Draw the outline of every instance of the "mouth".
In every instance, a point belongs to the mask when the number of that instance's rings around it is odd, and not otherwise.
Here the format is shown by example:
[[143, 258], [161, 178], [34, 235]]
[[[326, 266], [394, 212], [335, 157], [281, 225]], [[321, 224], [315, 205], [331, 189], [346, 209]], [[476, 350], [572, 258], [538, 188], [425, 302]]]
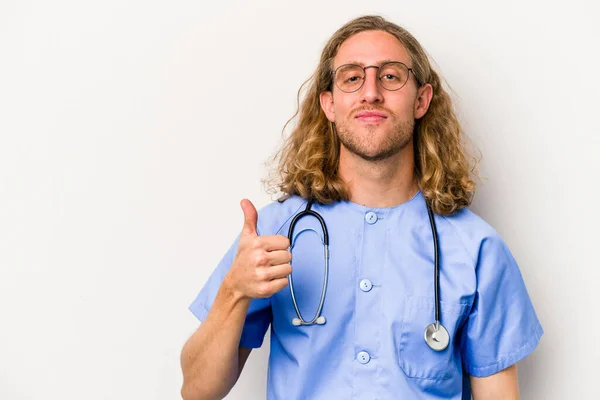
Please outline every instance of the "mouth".
[[355, 117], [355, 119], [362, 122], [369, 123], [374, 123], [381, 122], [387, 119], [388, 117], [385, 113], [376, 111], [365, 111], [358, 113]]

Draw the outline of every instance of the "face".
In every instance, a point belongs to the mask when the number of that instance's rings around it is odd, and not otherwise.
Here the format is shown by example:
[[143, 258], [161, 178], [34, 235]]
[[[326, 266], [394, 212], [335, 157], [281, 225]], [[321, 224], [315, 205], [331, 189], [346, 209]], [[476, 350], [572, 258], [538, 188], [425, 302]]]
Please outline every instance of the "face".
[[[398, 91], [388, 91], [381, 86], [377, 78], [378, 72], [377, 68], [367, 68], [364, 82], [360, 90], [350, 93], [343, 92], [334, 84], [331, 92], [323, 92], [320, 96], [321, 106], [329, 120], [334, 123], [342, 146], [341, 151], [348, 151], [366, 160], [375, 161], [386, 159], [399, 153], [411, 143], [415, 120], [421, 118], [427, 111], [432, 95], [432, 86], [428, 84], [420, 87], [411, 71], [407, 83]], [[403, 45], [390, 33], [379, 31], [365, 31], [350, 37], [343, 43], [334, 59], [333, 70], [344, 64], [357, 64], [363, 66], [379, 66], [388, 61], [400, 61], [412, 68], [411, 60]]]

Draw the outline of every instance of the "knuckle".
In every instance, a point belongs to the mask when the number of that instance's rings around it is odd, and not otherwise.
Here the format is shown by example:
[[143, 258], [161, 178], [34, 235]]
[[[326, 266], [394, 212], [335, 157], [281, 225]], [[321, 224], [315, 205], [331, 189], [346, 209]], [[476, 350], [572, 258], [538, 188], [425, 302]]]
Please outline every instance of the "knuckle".
[[257, 293], [261, 296], [267, 296], [270, 294], [269, 291], [269, 285], [265, 282], [260, 284], [259, 284], [257, 288]]
[[262, 266], [266, 265], [267, 259], [267, 255], [263, 252], [259, 252], [255, 254], [254, 259], [256, 265], [258, 266]]
[[262, 268], [257, 268], [254, 273], [256, 280], [261, 281], [267, 280], [266, 279], [266, 271]]
[[260, 249], [262, 246], [262, 242], [261, 237], [256, 237], [251, 241], [250, 246], [253, 250]]

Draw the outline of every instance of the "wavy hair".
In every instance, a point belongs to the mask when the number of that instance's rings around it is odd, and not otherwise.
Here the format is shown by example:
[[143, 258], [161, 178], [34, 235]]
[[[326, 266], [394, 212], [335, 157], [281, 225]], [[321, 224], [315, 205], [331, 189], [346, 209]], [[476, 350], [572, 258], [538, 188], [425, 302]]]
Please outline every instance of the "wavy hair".
[[[298, 92], [298, 110], [285, 125], [282, 132], [298, 116], [298, 122], [270, 162], [278, 164], [265, 182], [270, 193], [281, 192], [280, 202], [294, 194], [307, 199], [311, 197], [324, 204], [350, 199], [348, 189], [338, 173], [340, 143], [333, 125], [326, 117], [320, 105], [320, 93], [331, 89], [333, 60], [343, 42], [353, 35], [365, 31], [383, 31], [394, 35], [404, 46], [410, 56], [416, 77], [423, 84], [432, 84], [433, 96], [427, 113], [415, 123], [413, 140], [415, 161], [415, 172], [420, 189], [436, 214], [450, 215], [471, 204], [477, 186], [472, 178], [478, 161], [467, 156], [462, 129], [455, 114], [450, 97], [443, 87], [439, 76], [432, 68], [426, 53], [417, 40], [406, 30], [380, 16], [363, 16], [350, 21], [335, 32], [323, 49], [318, 67], [313, 75], [303, 84]], [[308, 85], [308, 89], [301, 103], [300, 99], [303, 88]]]

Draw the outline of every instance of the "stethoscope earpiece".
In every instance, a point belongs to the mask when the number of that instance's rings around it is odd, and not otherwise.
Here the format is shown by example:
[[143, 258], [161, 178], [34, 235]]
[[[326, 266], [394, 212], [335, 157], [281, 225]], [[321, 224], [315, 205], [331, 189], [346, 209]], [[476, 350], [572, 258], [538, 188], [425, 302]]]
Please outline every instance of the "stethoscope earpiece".
[[293, 318], [292, 321], [292, 325], [296, 326], [317, 324], [320, 325], [324, 325], [326, 322], [326, 318], [323, 316], [319, 316], [313, 323], [305, 321], [303, 321], [299, 318]]

